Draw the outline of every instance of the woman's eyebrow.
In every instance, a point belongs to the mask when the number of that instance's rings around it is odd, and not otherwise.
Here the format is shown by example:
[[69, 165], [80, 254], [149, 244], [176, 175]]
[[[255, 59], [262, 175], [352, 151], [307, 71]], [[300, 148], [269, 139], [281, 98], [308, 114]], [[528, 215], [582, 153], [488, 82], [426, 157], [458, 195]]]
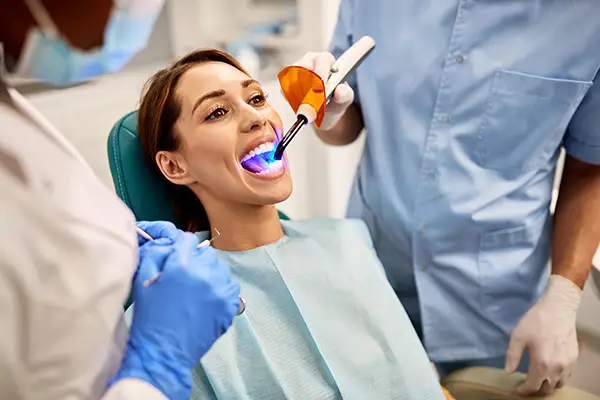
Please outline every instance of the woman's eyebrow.
[[254, 79], [249, 79], [241, 82], [241, 86], [244, 88], [246, 88], [253, 84], [257, 84], [260, 85], [260, 83]]
[[[193, 115], [196, 109], [206, 100], [219, 97], [225, 95], [225, 90], [217, 90], [205, 94], [197, 99], [192, 109], [191, 115]], [[253, 84], [257, 84], [260, 85], [259, 82], [254, 79], [249, 79], [241, 82], [241, 87], [246, 88]]]
[[200, 105], [200, 104], [206, 100], [219, 97], [225, 95], [225, 91], [223, 90], [218, 90], [210, 92], [209, 92], [198, 98], [193, 106], [191, 114], [193, 115], [195, 111]]

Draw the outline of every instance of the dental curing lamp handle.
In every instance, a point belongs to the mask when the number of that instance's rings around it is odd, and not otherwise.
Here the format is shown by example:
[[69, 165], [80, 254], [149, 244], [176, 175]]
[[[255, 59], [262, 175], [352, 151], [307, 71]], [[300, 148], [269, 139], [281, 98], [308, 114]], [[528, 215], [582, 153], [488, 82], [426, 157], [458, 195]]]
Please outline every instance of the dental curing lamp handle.
[[364, 60], [373, 50], [375, 47], [375, 41], [369, 36], [364, 36], [356, 42], [346, 51], [331, 65], [328, 77], [325, 82], [325, 92], [326, 102], [329, 102], [336, 88], [347, 79], [347, 78]]
[[[375, 40], [369, 36], [363, 36], [347, 50], [331, 65], [329, 73], [325, 83], [325, 94], [326, 104], [330, 101], [336, 88], [357, 68], [372, 51], [375, 47]], [[273, 157], [277, 160], [281, 159], [285, 150], [292, 140], [304, 125], [310, 124], [315, 120], [318, 110], [314, 110], [313, 107], [307, 104], [301, 104], [298, 109], [297, 114], [297, 119], [293, 125], [278, 145]]]

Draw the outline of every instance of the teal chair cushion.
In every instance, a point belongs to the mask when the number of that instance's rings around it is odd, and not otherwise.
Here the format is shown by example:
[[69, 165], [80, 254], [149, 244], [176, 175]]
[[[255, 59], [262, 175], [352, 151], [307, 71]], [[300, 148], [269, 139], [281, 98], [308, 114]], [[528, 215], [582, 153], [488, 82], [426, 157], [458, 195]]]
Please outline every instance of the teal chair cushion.
[[108, 143], [108, 159], [115, 189], [118, 195], [133, 212], [137, 220], [146, 220], [153, 221], [158, 220], [175, 221], [172, 210], [172, 203], [167, 190], [167, 182], [159, 177], [147, 164], [143, 156], [137, 133], [137, 110], [127, 114], [116, 123], [109, 134]]
[[[159, 220], [175, 222], [172, 206], [172, 201], [169, 195], [167, 182], [148, 166], [143, 156], [137, 133], [137, 111], [133, 111], [121, 118], [113, 127], [108, 138], [108, 159], [113, 181], [117, 194], [132, 211], [138, 221], [144, 220], [155, 221]], [[284, 213], [279, 212], [280, 218], [285, 220], [289, 219]], [[131, 295], [126, 305], [127, 308], [131, 302]], [[177, 226], [184, 231], [185, 227]]]

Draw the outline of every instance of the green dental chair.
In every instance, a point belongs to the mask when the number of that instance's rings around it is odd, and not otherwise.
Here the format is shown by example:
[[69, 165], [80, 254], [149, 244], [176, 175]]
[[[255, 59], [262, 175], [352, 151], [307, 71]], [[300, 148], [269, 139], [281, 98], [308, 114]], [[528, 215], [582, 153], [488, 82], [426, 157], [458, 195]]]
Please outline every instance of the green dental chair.
[[[108, 159], [115, 189], [118, 195], [133, 212], [137, 220], [157, 220], [174, 221], [171, 204], [166, 188], [166, 183], [151, 172], [143, 158], [137, 135], [137, 112], [133, 111], [121, 118], [113, 127], [108, 138]], [[482, 367], [465, 368], [448, 376], [442, 383], [453, 395], [458, 400], [497, 400], [520, 399], [514, 395], [514, 390], [524, 379], [526, 375], [520, 374], [506, 375], [502, 370], [498, 369]], [[566, 387], [549, 396], [543, 397], [530, 397], [526, 399], [569, 400], [600, 400], [600, 397], [589, 394], [574, 388]], [[126, 309], [132, 302], [131, 294], [125, 305]], [[290, 219], [284, 214], [279, 212], [281, 219]]]

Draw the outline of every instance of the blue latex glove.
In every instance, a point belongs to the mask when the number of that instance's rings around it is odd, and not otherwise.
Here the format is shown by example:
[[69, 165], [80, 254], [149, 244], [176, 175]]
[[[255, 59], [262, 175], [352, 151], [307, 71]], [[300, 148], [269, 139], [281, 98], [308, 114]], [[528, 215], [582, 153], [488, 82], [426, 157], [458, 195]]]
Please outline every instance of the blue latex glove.
[[[147, 233], [156, 240], [161, 239], [168, 239], [171, 243], [175, 240], [179, 232], [179, 231], [173, 223], [165, 221], [137, 221], [137, 227], [141, 229]], [[137, 235], [138, 241], [138, 245], [141, 246], [149, 241], [139, 234]]]
[[[230, 327], [239, 307], [239, 286], [231, 280], [229, 267], [217, 258], [215, 250], [210, 247], [198, 249], [199, 239], [191, 233], [178, 231], [173, 243], [165, 237], [143, 244], [140, 248], [140, 263], [134, 283], [134, 315], [125, 357], [120, 370], [112, 382], [128, 377], [144, 380], [163, 392], [170, 400], [188, 399], [191, 391], [191, 370], [219, 337]], [[144, 282], [160, 273], [160, 278], [148, 287], [144, 286]]]

